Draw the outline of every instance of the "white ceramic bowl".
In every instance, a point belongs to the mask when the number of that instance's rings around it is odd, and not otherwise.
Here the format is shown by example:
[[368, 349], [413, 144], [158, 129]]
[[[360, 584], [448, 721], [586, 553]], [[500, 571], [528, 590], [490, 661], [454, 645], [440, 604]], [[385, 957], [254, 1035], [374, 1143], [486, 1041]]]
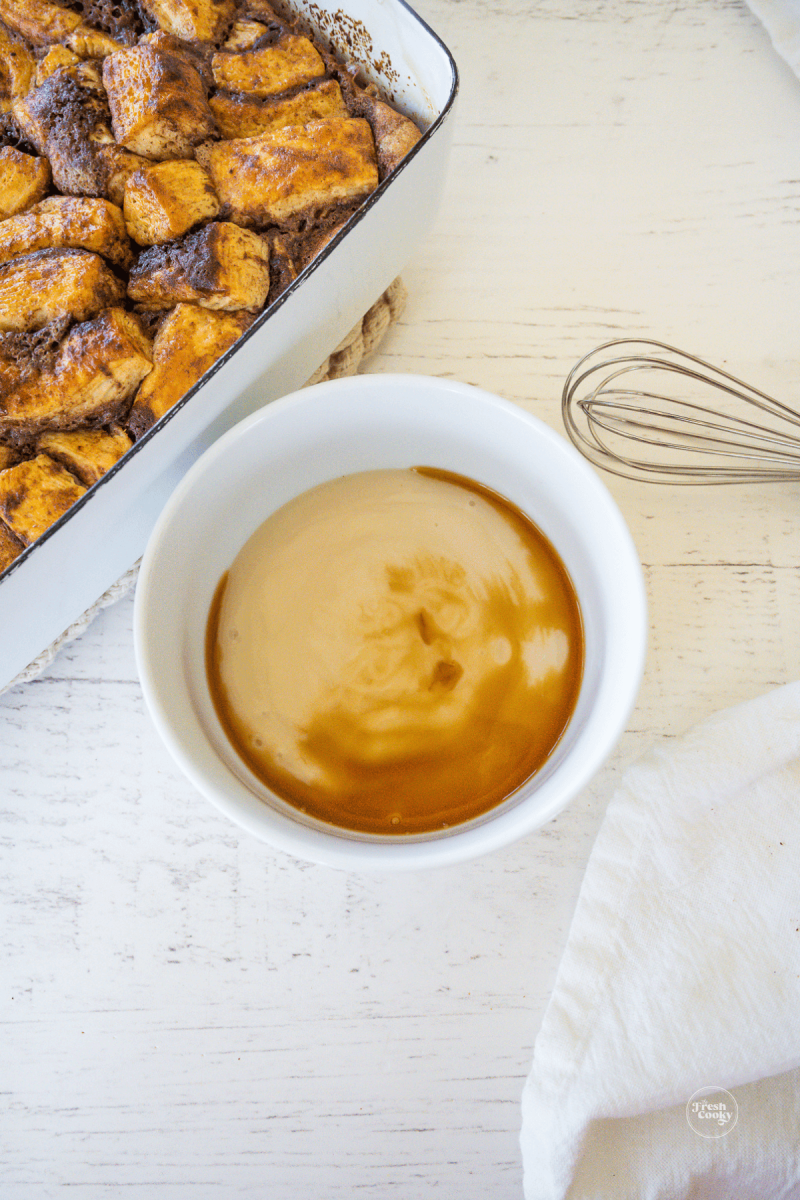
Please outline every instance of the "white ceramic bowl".
[[[459, 862], [510, 843], [550, 820], [582, 789], [610, 753], [626, 723], [640, 685], [646, 645], [646, 602], [640, 562], [619, 510], [592, 467], [561, 436], [517, 406], [468, 385], [418, 376], [360, 376], [321, 384], [273, 402], [231, 429], [194, 464], [170, 499], [152, 535], [140, 571], [135, 604], [136, 655], [144, 694], [158, 732], [186, 776], [228, 817], [255, 836], [298, 857], [351, 870], [413, 869]], [[326, 480], [359, 470], [422, 465], [458, 472], [495, 490], [526, 512], [557, 548], [577, 591], [585, 626], [585, 663], [581, 691], [571, 722], [544, 767], [512, 796], [479, 819], [443, 832], [398, 838], [350, 833], [305, 817], [268, 791], [239, 759], [218, 722], [207, 688], [204, 658], [205, 623], [216, 586], [242, 545], [267, 516], [292, 497]]]

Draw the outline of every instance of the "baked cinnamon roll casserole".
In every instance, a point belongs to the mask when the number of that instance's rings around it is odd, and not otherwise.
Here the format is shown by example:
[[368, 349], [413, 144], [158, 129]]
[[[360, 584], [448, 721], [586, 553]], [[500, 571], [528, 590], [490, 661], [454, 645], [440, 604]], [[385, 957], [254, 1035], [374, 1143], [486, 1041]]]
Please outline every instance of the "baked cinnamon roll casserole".
[[420, 138], [420, 130], [344, 64], [262, 0], [0, 0], [0, 573], [66, 511], [225, 353], [347, 221]]

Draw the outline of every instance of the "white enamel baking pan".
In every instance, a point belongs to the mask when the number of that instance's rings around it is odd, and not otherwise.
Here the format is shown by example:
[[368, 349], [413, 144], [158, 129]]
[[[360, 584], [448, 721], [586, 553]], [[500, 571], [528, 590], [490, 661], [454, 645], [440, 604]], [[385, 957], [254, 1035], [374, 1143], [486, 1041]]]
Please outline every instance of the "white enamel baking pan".
[[190, 464], [225, 430], [266, 403], [301, 387], [412, 258], [433, 224], [441, 198], [452, 132], [452, 117], [458, 85], [457, 67], [444, 43], [403, 0], [348, 0], [345, 18], [332, 0], [302, 0], [292, 6], [322, 39], [363, 70], [404, 112], [418, 120], [426, 132], [396, 171], [367, 200], [348, 227], [329, 244], [244, 336], [114, 468], [13, 564], [0, 580], [0, 688], [6, 685], [74, 621], [140, 557], [162, 507]]

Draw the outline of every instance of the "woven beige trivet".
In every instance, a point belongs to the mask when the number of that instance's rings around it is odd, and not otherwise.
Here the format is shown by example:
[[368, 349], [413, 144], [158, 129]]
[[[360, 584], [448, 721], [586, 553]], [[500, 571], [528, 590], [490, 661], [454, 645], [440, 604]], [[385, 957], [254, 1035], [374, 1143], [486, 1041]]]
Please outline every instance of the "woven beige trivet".
[[[387, 331], [401, 317], [407, 298], [407, 292], [399, 277], [393, 283], [321, 365], [304, 386], [356, 374], [364, 361], [377, 347]], [[30, 681], [46, 669], [63, 647], [83, 634], [101, 610], [117, 602], [134, 588], [140, 565], [138, 561], [27, 667], [0, 690], [0, 694], [19, 684]]]

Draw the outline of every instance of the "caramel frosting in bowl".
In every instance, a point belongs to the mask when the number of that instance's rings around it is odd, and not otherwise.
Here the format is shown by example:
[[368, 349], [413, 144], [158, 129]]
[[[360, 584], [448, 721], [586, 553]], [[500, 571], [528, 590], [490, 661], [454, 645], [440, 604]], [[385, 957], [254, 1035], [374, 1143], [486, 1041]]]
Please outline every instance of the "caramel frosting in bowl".
[[350, 830], [389, 834], [428, 832], [468, 820], [504, 800], [547, 759], [568, 721], [579, 691], [583, 651], [580, 611], [570, 580], [548, 540], [518, 509], [470, 481], [431, 469], [385, 469], [350, 474], [312, 488], [279, 509], [250, 537], [220, 584], [209, 625], [207, 660], [211, 690], [222, 725], [244, 761], [274, 792], [312, 816]]

